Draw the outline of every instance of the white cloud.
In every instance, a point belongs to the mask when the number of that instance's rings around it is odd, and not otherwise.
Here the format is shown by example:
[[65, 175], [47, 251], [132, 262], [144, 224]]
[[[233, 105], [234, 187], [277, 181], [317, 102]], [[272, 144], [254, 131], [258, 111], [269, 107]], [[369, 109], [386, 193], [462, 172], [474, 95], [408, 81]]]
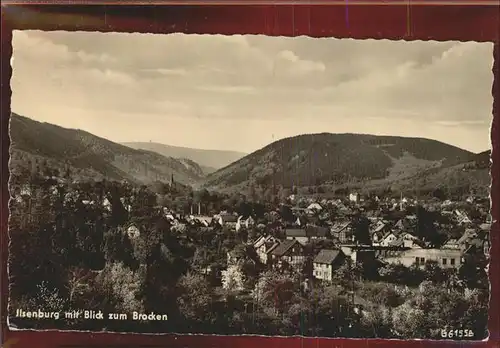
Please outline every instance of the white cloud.
[[[179, 145], [233, 148], [251, 152], [273, 137], [288, 136], [305, 131], [356, 132], [409, 135], [445, 139], [463, 147], [479, 151], [489, 146], [489, 126], [491, 118], [492, 44], [351, 40], [271, 37], [257, 36], [119, 34], [115, 33], [15, 31], [13, 44], [15, 61], [12, 82], [12, 109], [26, 116], [68, 126], [85, 125], [102, 136], [123, 141], [144, 139]], [[141, 119], [141, 130], [127, 125], [134, 119]], [[165, 137], [160, 129], [178, 129]]]
[[253, 94], [258, 92], [258, 90], [253, 86], [218, 86], [212, 85], [214, 86], [201, 86], [196, 88], [203, 91], [213, 92], [228, 93], [251, 93]]

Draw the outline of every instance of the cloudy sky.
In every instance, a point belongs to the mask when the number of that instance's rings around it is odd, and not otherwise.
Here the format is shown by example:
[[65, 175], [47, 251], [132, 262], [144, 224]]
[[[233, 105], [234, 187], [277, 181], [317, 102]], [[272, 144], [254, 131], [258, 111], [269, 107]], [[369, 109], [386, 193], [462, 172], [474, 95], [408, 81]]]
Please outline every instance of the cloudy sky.
[[439, 140], [476, 152], [490, 149], [490, 128], [492, 109], [492, 44], [487, 43], [378, 41], [372, 40], [293, 38], [256, 36], [164, 35], [107, 33], [15, 31], [13, 43], [12, 111], [31, 118], [60, 125], [64, 127], [82, 129], [117, 142], [150, 141], [173, 145], [209, 149], [226, 149], [251, 152], [281, 138], [298, 134], [323, 132], [342, 133], [363, 133], [425, 137]]

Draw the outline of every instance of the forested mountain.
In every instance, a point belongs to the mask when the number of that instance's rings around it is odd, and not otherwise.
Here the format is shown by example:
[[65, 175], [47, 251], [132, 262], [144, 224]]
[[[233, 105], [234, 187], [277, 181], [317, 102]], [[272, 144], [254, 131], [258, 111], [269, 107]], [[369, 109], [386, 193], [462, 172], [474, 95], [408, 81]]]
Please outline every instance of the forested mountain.
[[10, 124], [11, 152], [11, 171], [18, 167], [35, 166], [45, 166], [62, 171], [69, 171], [73, 173], [72, 178], [83, 179], [91, 178], [98, 179], [126, 180], [137, 183], [146, 184], [159, 180], [164, 181], [169, 181], [173, 175], [175, 181], [185, 184], [192, 184], [198, 182], [203, 175], [203, 171], [195, 162], [188, 160], [182, 160], [163, 156], [154, 152], [142, 150], [136, 150], [96, 136], [82, 130], [68, 129], [51, 124], [38, 122], [16, 114], [12, 114]]
[[[448, 174], [461, 169], [460, 165], [474, 162], [477, 155], [465, 150], [437, 141], [428, 139], [354, 134], [335, 134], [323, 133], [297, 136], [280, 140], [273, 143], [208, 176], [204, 187], [226, 191], [241, 190], [254, 185], [276, 185], [286, 187], [292, 187], [329, 185], [339, 187], [345, 185], [371, 186], [378, 188], [390, 186], [395, 182], [399, 185], [414, 184], [416, 179], [424, 176], [428, 178], [426, 185], [448, 184], [440, 180], [447, 180]], [[479, 170], [479, 185], [485, 185], [484, 178], [487, 171], [484, 165], [474, 170]], [[467, 180], [468, 175], [462, 175]]]

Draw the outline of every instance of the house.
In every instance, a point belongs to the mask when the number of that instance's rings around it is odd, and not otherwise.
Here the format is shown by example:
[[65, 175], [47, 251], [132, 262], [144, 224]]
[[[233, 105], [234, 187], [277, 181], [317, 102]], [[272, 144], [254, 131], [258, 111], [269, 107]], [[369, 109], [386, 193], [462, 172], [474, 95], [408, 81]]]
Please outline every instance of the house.
[[259, 237], [254, 241], [253, 245], [256, 250], [263, 244], [267, 237], [265, 236], [261, 236]]
[[319, 226], [308, 224], [305, 228], [307, 237], [309, 238], [309, 241], [318, 239], [325, 240], [329, 234], [330, 229], [326, 227]]
[[333, 272], [336, 267], [340, 266], [345, 259], [345, 256], [341, 250], [322, 249], [314, 259], [313, 262], [313, 276], [317, 279], [328, 281], [332, 281], [333, 277]]
[[394, 230], [399, 231], [403, 231], [407, 230], [410, 226], [410, 224], [409, 220], [405, 219], [401, 219], [397, 221], [395, 225], [394, 223]]
[[444, 201], [441, 205], [443, 207], [447, 207], [452, 205], [454, 203], [450, 200], [448, 199]]
[[202, 226], [207, 227], [211, 225], [212, 223], [213, 217], [200, 215], [195, 215], [194, 217], [193, 215], [193, 220]]
[[[491, 229], [491, 222], [487, 223], [483, 223], [479, 225], [479, 228], [481, 231], [489, 233]], [[489, 218], [491, 218], [491, 215], [489, 215]]]
[[348, 221], [349, 222], [336, 223], [331, 227], [330, 232], [332, 236], [340, 241], [340, 243], [345, 243], [352, 242], [354, 239], [353, 231], [352, 230], [352, 223]]
[[468, 242], [467, 248], [464, 251], [464, 258], [467, 262], [468, 260], [475, 261], [480, 261], [485, 259], [489, 257], [490, 242], [489, 238], [474, 238]]
[[455, 210], [454, 212], [456, 217], [457, 223], [460, 225], [464, 225], [472, 223], [472, 222], [465, 212], [463, 212], [459, 210]]
[[376, 246], [380, 245], [380, 243], [383, 238], [385, 234], [386, 233], [380, 232], [372, 232], [371, 235], [372, 245]]
[[358, 193], [354, 192], [349, 194], [349, 201], [352, 202], [357, 203], [359, 201], [360, 197], [360, 195]]
[[477, 237], [477, 232], [473, 229], [466, 229], [464, 233], [457, 241], [457, 243], [463, 251], [469, 247], [470, 243], [473, 239]]
[[22, 196], [26, 195], [27, 196], [31, 196], [32, 192], [32, 191], [29, 185], [22, 185], [19, 194]]
[[236, 226], [238, 221], [238, 217], [234, 215], [230, 214], [220, 214], [217, 220], [218, 224], [222, 226], [228, 227], [231, 229], [236, 230]]
[[140, 235], [140, 231], [138, 227], [137, 226], [132, 224], [133, 225], [129, 225], [125, 231], [126, 231], [126, 233], [131, 240], [137, 239]]
[[244, 216], [239, 216], [237, 220], [236, 227], [235, 226], [236, 231], [238, 231], [242, 228], [246, 228], [247, 229], [251, 227], [255, 224], [255, 220], [250, 216], [249, 216], [246, 218], [242, 217]]
[[331, 218], [331, 216], [329, 212], [327, 211], [322, 211], [318, 216], [319, 220], [329, 223]]
[[318, 203], [311, 203], [306, 209], [309, 214], [314, 214], [323, 210], [322, 206]]
[[370, 234], [373, 246], [374, 245], [379, 245], [379, 244], [385, 235], [390, 231], [390, 227], [388, 224], [381, 220], [376, 220], [375, 222], [371, 224], [370, 229]]
[[281, 268], [286, 265], [290, 265], [295, 271], [300, 271], [305, 261], [304, 246], [296, 240], [286, 240], [282, 242], [270, 252], [271, 260], [272, 264], [277, 268]]
[[483, 252], [486, 257], [489, 258], [490, 256], [491, 241], [490, 238], [489, 233], [488, 233], [484, 236], [483, 241]]
[[408, 249], [406, 248], [421, 248], [422, 242], [416, 237], [409, 233], [403, 233], [396, 236], [396, 240], [390, 242], [387, 246], [391, 247], [402, 248]]
[[270, 236], [263, 236], [259, 237], [254, 244], [254, 248], [256, 251], [258, 257], [262, 264], [267, 264], [269, 259], [268, 255], [279, 243], [278, 239], [274, 237], [269, 235]]
[[427, 261], [435, 261], [443, 268], [459, 268], [463, 261], [463, 257], [464, 253], [460, 250], [448, 249], [427, 249], [422, 248], [418, 249], [411, 249], [406, 251], [402, 251], [399, 255], [391, 257], [386, 257], [385, 262], [393, 264], [401, 264], [407, 267], [414, 265], [421, 267], [423, 267]]
[[109, 212], [110, 212], [112, 208], [111, 205], [110, 200], [109, 202], [108, 198], [104, 198], [103, 202], [102, 203], [103, 208]]
[[300, 229], [296, 228], [287, 229], [285, 230], [286, 240], [295, 240], [299, 241], [303, 245], [308, 244], [311, 240], [320, 239], [326, 239], [329, 232], [329, 228], [312, 225], [308, 225], [304, 228]]
[[287, 240], [296, 240], [303, 245], [307, 244], [308, 243], [310, 239], [307, 234], [306, 230], [303, 228], [290, 228], [285, 230], [285, 235]]
[[342, 245], [341, 250], [345, 256], [349, 257], [354, 262], [375, 262], [378, 247], [374, 247], [366, 245], [355, 245]]
[[390, 232], [388, 233], [380, 239], [380, 241], [379, 245], [382, 246], [389, 246], [397, 240], [397, 236], [392, 232]]
[[454, 238], [450, 238], [442, 247], [442, 249], [454, 249], [458, 250], [462, 248], [461, 247], [459, 243], [458, 244], [458, 239]]
[[420, 242], [418, 238], [415, 236], [407, 232], [406, 232], [402, 234], [397, 238], [402, 240], [402, 246], [406, 248], [419, 248], [421, 247], [419, 242]]
[[298, 216], [295, 222], [295, 223], [297, 226], [301, 226], [305, 225], [306, 222], [305, 222], [303, 218], [299, 217]]

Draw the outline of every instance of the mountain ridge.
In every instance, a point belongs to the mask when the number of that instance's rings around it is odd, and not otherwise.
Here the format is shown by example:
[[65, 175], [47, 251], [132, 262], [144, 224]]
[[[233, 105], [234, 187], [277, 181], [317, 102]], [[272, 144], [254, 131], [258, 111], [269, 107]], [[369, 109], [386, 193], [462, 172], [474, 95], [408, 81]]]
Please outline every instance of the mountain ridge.
[[379, 181], [378, 185], [389, 185], [393, 181], [400, 181], [434, 168], [450, 168], [461, 164], [473, 162], [478, 154], [435, 140], [423, 138], [346, 133], [316, 133], [299, 135], [278, 140], [207, 176], [203, 184], [206, 189], [226, 191], [241, 191], [255, 185], [276, 185], [290, 188], [305, 186], [331, 185], [338, 186], [346, 183], [356, 183], [366, 185]]
[[[62, 170], [70, 169], [83, 179], [100, 179], [125, 180], [140, 184], [150, 184], [158, 181], [167, 182], [174, 176], [176, 182], [198, 188], [205, 188], [213, 191], [245, 193], [253, 186], [279, 187], [327, 187], [331, 188], [354, 187], [377, 190], [390, 188], [397, 190], [448, 188], [464, 191], [468, 189], [488, 190], [490, 183], [489, 171], [491, 150], [476, 154], [439, 141], [423, 138], [344, 133], [337, 134], [329, 133], [303, 134], [278, 140], [221, 168], [206, 177], [207, 169], [191, 158], [185, 157], [168, 157], [151, 150], [137, 149], [102, 138], [83, 130], [69, 129], [48, 123], [36, 121], [13, 113], [10, 120], [11, 156], [10, 168], [15, 171], [20, 168], [29, 169], [29, 163], [48, 163], [50, 167]], [[222, 153], [215, 149], [212, 153], [216, 158]], [[209, 150], [199, 150], [202, 157]], [[242, 153], [232, 152], [237, 158]]]
[[43, 161], [49, 161], [51, 165], [63, 169], [68, 167], [86, 177], [106, 178], [116, 180], [126, 180], [138, 183], [148, 184], [157, 180], [169, 181], [173, 175], [176, 181], [185, 184], [193, 184], [198, 182], [201, 178], [202, 169], [194, 162], [186, 163], [177, 159], [166, 157], [151, 151], [141, 150], [136, 150], [82, 130], [66, 128], [49, 123], [36, 121], [27, 117], [12, 113], [10, 119], [9, 132], [11, 140], [11, 157], [12, 165], [24, 165], [30, 157]]

